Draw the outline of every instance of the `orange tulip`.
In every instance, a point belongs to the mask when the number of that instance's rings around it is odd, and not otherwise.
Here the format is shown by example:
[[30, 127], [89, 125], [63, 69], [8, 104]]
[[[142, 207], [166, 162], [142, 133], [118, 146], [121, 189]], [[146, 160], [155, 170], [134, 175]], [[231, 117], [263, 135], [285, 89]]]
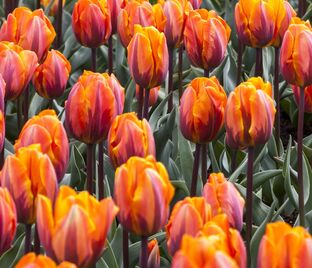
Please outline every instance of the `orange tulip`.
[[112, 34], [115, 34], [117, 31], [117, 27], [118, 17], [122, 9], [125, 7], [127, 0], [107, 0], [108, 5], [110, 13], [112, 30]]
[[[310, 86], [305, 87], [304, 92], [304, 108], [306, 113], [312, 113], [312, 85]], [[292, 88], [294, 95], [295, 100], [297, 104], [299, 104], [300, 92], [300, 87], [296, 86], [292, 86]]]
[[32, 11], [25, 7], [18, 7], [12, 12], [14, 13], [9, 14], [7, 19], [2, 25], [0, 32], [0, 40], [3, 41], [3, 40], [13, 42], [19, 45], [24, 49], [34, 51], [37, 55], [38, 59], [40, 62], [45, 58], [46, 54], [54, 39], [56, 35], [55, 31], [52, 24], [49, 20], [44, 14], [43, 10], [39, 9]]
[[67, 262], [63, 262], [59, 265], [56, 264], [53, 260], [46, 256], [42, 255], [40, 255], [36, 256], [35, 253], [27, 253], [29, 254], [23, 256], [20, 260], [15, 267], [16, 268], [64, 268], [76, 268], [78, 267], [74, 264]]
[[230, 225], [235, 228], [241, 231], [243, 224], [243, 213], [245, 201], [232, 183], [226, 180], [223, 173], [211, 173], [206, 184], [203, 189], [203, 196], [207, 202], [211, 205], [213, 216], [221, 213], [225, 213], [229, 220]]
[[69, 145], [67, 135], [62, 123], [58, 118], [54, 110], [44, 110], [37, 115], [28, 120], [22, 129], [20, 133], [19, 137], [16, 141], [14, 147], [16, 152], [19, 148], [26, 147], [32, 144], [40, 144], [42, 152], [48, 155], [55, 169], [56, 174], [59, 182], [61, 181], [64, 175], [68, 165], [69, 159]]
[[52, 50], [48, 52], [48, 53], [46, 58], [43, 63], [39, 65], [34, 73], [32, 81], [38, 94], [43, 97], [49, 99], [53, 99], [62, 96], [66, 88], [67, 82], [69, 78], [69, 75], [71, 71], [71, 66], [69, 62], [63, 54], [56, 50]]
[[277, 222], [273, 223], [269, 223], [266, 227], [266, 231], [261, 240], [258, 253], [258, 268], [281, 268], [288, 267], [293, 268], [308, 267], [312, 267], [312, 238], [308, 231], [300, 226], [292, 228], [291, 226], [283, 222]]
[[46, 196], [52, 200], [54, 200], [58, 191], [56, 174], [53, 166], [48, 156], [41, 152], [41, 148], [39, 144], [35, 144], [27, 147], [20, 148], [15, 155], [11, 155], [6, 158], [3, 168], [0, 174], [0, 178], [1, 186], [6, 187], [11, 194], [16, 206], [18, 218], [18, 222], [28, 224], [34, 223], [36, 219], [36, 203], [38, 195], [41, 194]]
[[132, 156], [146, 157], [146, 156], [151, 155], [156, 156], [155, 143], [153, 134], [148, 122], [145, 119], [141, 120], [138, 119], [135, 113], [126, 113], [116, 117], [111, 126], [108, 136], [108, 153], [111, 160], [115, 168], [123, 164]]
[[[41, 5], [45, 8], [46, 8], [50, 5], [51, 1], [53, 2], [51, 6], [49, 14], [53, 16], [57, 14], [58, 10], [58, 4], [59, 0], [40, 0]], [[66, 0], [63, 0], [62, 3], [63, 8], [66, 2]]]
[[77, 139], [85, 143], [90, 144], [97, 143], [107, 138], [107, 135], [112, 122], [117, 115], [122, 113], [124, 102], [124, 90], [114, 75], [95, 73], [89, 71], [85, 71], [79, 78], [77, 82], [73, 87], [68, 97], [68, 99], [65, 105], [66, 117], [66, 124], [71, 134]]
[[0, 239], [0, 255], [1, 255], [7, 250], [10, 248], [15, 236], [17, 224], [17, 217], [15, 204], [8, 190], [5, 188], [0, 187], [0, 216], [1, 220]]
[[271, 135], [274, 123], [275, 111], [274, 103], [271, 97], [272, 93], [272, 88], [270, 83], [264, 83], [261, 77], [256, 78], [252, 78], [240, 84], [230, 95], [228, 99], [225, 114], [226, 140], [230, 147], [240, 150], [267, 142]]
[[169, 252], [173, 257], [176, 251], [180, 249], [182, 238], [185, 234], [192, 236], [196, 236], [199, 231], [201, 230], [205, 223], [212, 219], [212, 213], [210, 205], [207, 203], [203, 197], [186, 197], [185, 199], [180, 201], [176, 203], [173, 209], [168, 223], [166, 227], [167, 239], [167, 244]]
[[5, 105], [4, 100], [6, 84], [2, 77], [1, 73], [0, 76], [0, 151], [4, 150], [3, 149], [4, 144], [5, 140]]
[[132, 157], [124, 164], [116, 169], [115, 179], [114, 196], [117, 206], [121, 209], [117, 217], [125, 229], [137, 235], [146, 236], [153, 234], [160, 230], [166, 223], [169, 215], [169, 206], [174, 194], [174, 188], [170, 182], [167, 171], [163, 165], [155, 160], [153, 156], [149, 156], [145, 158]]
[[135, 34], [131, 40], [128, 47], [128, 63], [131, 75], [137, 84], [143, 88], [147, 88], [149, 89], [158, 86], [165, 80], [168, 70], [168, 49], [166, 43], [166, 39], [163, 33], [161, 33], [154, 27], [144, 27], [144, 28], [139, 25], [135, 25]]
[[118, 209], [111, 198], [107, 198], [100, 201], [97, 200], [86, 191], [77, 193], [68, 186], [61, 186], [59, 193], [53, 207], [51, 200], [41, 194], [38, 199], [37, 210], [37, 224], [40, 240], [48, 255], [58, 262], [67, 261], [74, 263], [80, 267], [89, 267], [96, 262], [101, 255], [103, 251], [107, 235], [111, 225], [118, 211]]
[[159, 249], [158, 242], [155, 238], [148, 243], [148, 262], [147, 267], [150, 268], [159, 268], [160, 266], [160, 254]]
[[[154, 106], [156, 104], [158, 97], [158, 93], [160, 90], [160, 86], [156, 87], [150, 89], [149, 100], [149, 106]], [[136, 98], [139, 99], [139, 87], [140, 86], [136, 85]], [[145, 97], [146, 92], [144, 89], [143, 92], [143, 100]]]
[[33, 51], [24, 50], [19, 46], [8, 42], [2, 41], [0, 44], [0, 72], [6, 84], [5, 91], [5, 100], [13, 100], [20, 96], [20, 95], [24, 89], [28, 84], [38, 64], [37, 56]]
[[280, 58], [281, 72], [287, 82], [301, 87], [304, 87], [312, 84], [312, 61], [308, 59], [312, 58], [312, 30], [311, 26], [309, 22], [304, 22], [298, 18], [294, 18], [291, 22], [285, 34], [281, 47], [280, 54]]
[[180, 125], [181, 131], [185, 138], [196, 143], [206, 143], [213, 140], [223, 126], [224, 120], [224, 112], [227, 98], [225, 92], [216, 77], [207, 78], [203, 77], [193, 79], [181, 97], [180, 115]]
[[185, 27], [184, 34], [184, 44], [188, 57], [193, 65], [204, 69], [210, 71], [221, 63], [224, 58], [231, 31], [227, 23], [213, 10], [209, 11], [204, 9], [190, 11]]

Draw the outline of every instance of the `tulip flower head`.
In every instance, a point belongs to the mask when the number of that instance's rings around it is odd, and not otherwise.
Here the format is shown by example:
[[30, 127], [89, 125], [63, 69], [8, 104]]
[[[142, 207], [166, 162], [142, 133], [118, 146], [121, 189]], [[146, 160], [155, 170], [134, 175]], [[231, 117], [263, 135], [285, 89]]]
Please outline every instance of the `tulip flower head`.
[[152, 239], [148, 244], [148, 262], [147, 267], [150, 268], [160, 268], [160, 254], [159, 247], [157, 239]]
[[[305, 87], [304, 92], [304, 109], [306, 113], [312, 113], [312, 85], [310, 86]], [[292, 88], [294, 95], [295, 100], [297, 104], [299, 104], [300, 92], [300, 87], [296, 86], [292, 86]]]
[[[41, 5], [45, 8], [46, 8], [50, 5], [51, 5], [50, 9], [49, 14], [53, 16], [57, 14], [58, 10], [58, 6], [59, 0], [40, 0]], [[62, 6], [63, 8], [66, 2], [66, 0], [62, 0]], [[52, 2], [54, 3], [51, 3]]]
[[111, 22], [112, 30], [112, 34], [115, 34], [117, 31], [117, 24], [119, 15], [122, 9], [125, 7], [127, 0], [107, 0], [108, 7], [110, 12]]

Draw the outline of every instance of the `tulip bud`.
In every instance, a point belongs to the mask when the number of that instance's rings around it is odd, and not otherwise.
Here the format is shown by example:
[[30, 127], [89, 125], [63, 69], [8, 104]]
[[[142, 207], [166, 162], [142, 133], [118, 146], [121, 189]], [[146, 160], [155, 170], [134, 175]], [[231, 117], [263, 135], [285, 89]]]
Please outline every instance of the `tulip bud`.
[[181, 131], [185, 138], [196, 143], [206, 143], [213, 140], [223, 126], [224, 120], [224, 112], [227, 98], [225, 92], [216, 77], [207, 78], [203, 77], [193, 79], [181, 97], [180, 115], [180, 125]]
[[0, 187], [0, 216], [1, 220], [0, 241], [0, 255], [1, 255], [7, 250], [10, 248], [15, 236], [17, 224], [17, 220], [16, 209], [14, 201], [11, 196], [8, 190], [5, 188]]
[[79, 267], [89, 267], [95, 263], [101, 255], [103, 251], [107, 235], [113, 221], [118, 211], [118, 209], [111, 198], [107, 198], [99, 201], [86, 191], [77, 193], [68, 186], [61, 186], [57, 198], [53, 207], [51, 200], [43, 195], [39, 195], [37, 207], [37, 226], [40, 240], [48, 255], [58, 262], [67, 261], [74, 263]]
[[174, 188], [170, 181], [166, 170], [162, 163], [156, 161], [152, 155], [145, 158], [132, 157], [124, 164], [116, 169], [115, 179], [114, 196], [117, 206], [121, 209], [117, 216], [123, 227], [127, 230], [141, 236], [148, 236], [157, 232], [166, 224], [169, 213], [169, 206], [174, 194]]
[[166, 39], [163, 33], [161, 33], [154, 27], [146, 27], [144, 28], [139, 25], [135, 25], [135, 34], [131, 40], [128, 47], [128, 63], [131, 75], [137, 84], [143, 88], [147, 88], [149, 89], [158, 86], [165, 80], [168, 70], [168, 49], [166, 43]]
[[[49, 15], [54, 16], [57, 14], [58, 10], [58, 6], [59, 0], [45, 0], [40, 0], [41, 5], [46, 9], [46, 8], [51, 4], [51, 5], [50, 12], [49, 10]], [[63, 0], [62, 2], [62, 6], [63, 8], [66, 2], [66, 0]], [[52, 5], [51, 2], [51, 1], [53, 2]]]
[[46, 58], [43, 63], [39, 65], [34, 73], [32, 81], [38, 94], [43, 97], [48, 99], [52, 99], [60, 97], [64, 92], [66, 88], [67, 83], [71, 69], [71, 66], [69, 62], [63, 54], [56, 50], [52, 50], [48, 52], [48, 53]]
[[267, 224], [265, 233], [260, 242], [258, 254], [258, 268], [264, 268], [275, 267], [279, 268], [286, 267], [292, 267], [296, 268], [303, 267], [312, 267], [312, 237], [303, 227], [299, 226], [293, 228], [285, 222], [276, 222]]
[[272, 91], [270, 83], [264, 83], [261, 77], [256, 78], [252, 78], [240, 84], [230, 95], [227, 102], [225, 113], [226, 141], [231, 148], [243, 150], [248, 147], [253, 147], [257, 145], [266, 143], [271, 135], [274, 124], [275, 112], [276, 112], [273, 101], [271, 97]]
[[[304, 92], [304, 108], [306, 113], [312, 113], [312, 85], [310, 86], [305, 87]], [[296, 86], [292, 86], [292, 88], [294, 95], [295, 100], [297, 104], [298, 105], [299, 105], [300, 91], [300, 87]]]
[[26, 147], [32, 144], [40, 144], [42, 152], [48, 155], [55, 169], [56, 175], [59, 183], [61, 181], [64, 175], [68, 165], [69, 159], [69, 145], [67, 135], [62, 123], [58, 118], [54, 110], [44, 110], [37, 115], [28, 120], [22, 129], [20, 133], [19, 137], [16, 141], [14, 147], [15, 151], [18, 151], [19, 148]]
[[167, 244], [169, 252], [173, 257], [176, 251], [180, 249], [182, 238], [185, 234], [192, 236], [196, 236], [198, 232], [202, 229], [203, 225], [212, 218], [211, 206], [207, 203], [203, 197], [186, 197], [185, 199], [180, 201], [176, 203], [172, 211], [170, 218], [166, 227], [167, 239]]
[[114, 75], [95, 73], [88, 71], [84, 71], [83, 75], [81, 75], [69, 94], [68, 99], [65, 105], [66, 117], [65, 121], [68, 128], [73, 137], [85, 143], [90, 144], [97, 143], [106, 139], [109, 129], [114, 118], [123, 111], [124, 99], [124, 90]]
[[125, 163], [132, 156], [146, 157], [151, 154], [151, 155], [155, 156], [156, 152], [155, 147], [155, 143], [152, 131], [146, 119], [139, 120], [135, 113], [126, 113], [116, 117], [111, 126], [108, 136], [108, 153], [114, 167], [116, 168], [121, 165]]
[[287, 82], [301, 87], [304, 87], [312, 84], [312, 61], [310, 60], [312, 57], [312, 30], [311, 26], [309, 22], [305, 22], [297, 18], [293, 18], [286, 32], [281, 46], [280, 55], [280, 60], [281, 72]]
[[2, 41], [0, 44], [0, 72], [6, 84], [5, 91], [5, 100], [13, 100], [20, 96], [20, 95], [24, 89], [28, 84], [38, 64], [36, 55], [33, 51], [24, 50], [19, 46], [8, 42]]
[[20, 46], [24, 49], [34, 51], [37, 55], [39, 62], [41, 62], [45, 57], [56, 35], [55, 31], [52, 24], [48, 18], [44, 14], [43, 9], [38, 9], [32, 12], [29, 8], [23, 7], [18, 7], [12, 12], [14, 13], [9, 14], [7, 19], [2, 25], [0, 31], [0, 41], [9, 41], [14, 43]]
[[193, 65], [204, 69], [208, 71], [212, 70], [220, 64], [224, 58], [231, 32], [230, 28], [226, 22], [213, 10], [209, 11], [205, 9], [201, 9], [197, 10], [191, 10], [187, 19], [184, 32], [184, 43], [188, 57]]
[[122, 9], [125, 7], [126, 3], [127, 0], [107, 0], [108, 7], [110, 12], [111, 22], [112, 30], [112, 34], [115, 34], [117, 31], [117, 25], [118, 17]]
[[150, 268], [160, 268], [160, 255], [158, 243], [157, 239], [152, 239], [148, 244], [148, 262], [147, 267]]
[[195, 9], [199, 9], [202, 3], [202, 0], [188, 0], [191, 4], [194, 10]]
[[[149, 106], [154, 106], [156, 104], [158, 97], [158, 93], [160, 90], [160, 86], [156, 87], [150, 89], [149, 100]], [[137, 84], [136, 86], [136, 97], [139, 101], [139, 90], [140, 88]], [[143, 100], [145, 97], [146, 92], [144, 89], [143, 92]]]
[[0, 75], [0, 152], [1, 150], [2, 152], [5, 141], [5, 107], [4, 100], [6, 84], [2, 77], [1, 73]]
[[72, 17], [72, 25], [73, 31], [78, 41], [84, 46], [94, 48], [98, 47], [106, 42], [110, 36], [112, 32], [111, 20], [110, 13], [107, 2], [106, 0], [78, 0], [74, 6]]

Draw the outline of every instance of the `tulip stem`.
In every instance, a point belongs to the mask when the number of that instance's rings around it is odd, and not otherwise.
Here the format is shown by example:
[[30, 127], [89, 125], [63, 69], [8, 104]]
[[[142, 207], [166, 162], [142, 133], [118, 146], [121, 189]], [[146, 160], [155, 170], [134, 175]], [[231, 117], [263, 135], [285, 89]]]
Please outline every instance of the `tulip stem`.
[[24, 95], [23, 112], [23, 124], [25, 124], [26, 123], [28, 119], [29, 102], [29, 84], [28, 84], [25, 89], [24, 91]]
[[304, 227], [305, 226], [304, 209], [304, 191], [303, 170], [303, 134], [304, 112], [304, 87], [300, 87], [300, 92], [299, 108], [298, 123], [297, 135], [298, 151], [297, 157], [298, 165], [298, 173], [299, 195], [299, 215], [300, 225]]
[[204, 69], [204, 77], [210, 78], [209, 77], [210, 73], [209, 70]]
[[258, 76], [262, 77], [263, 75], [263, 70], [262, 53], [262, 48], [256, 48], [256, 59], [255, 74], [256, 78]]
[[109, 74], [112, 74], [113, 72], [113, 39], [112, 34], [108, 40], [108, 70]]
[[144, 104], [144, 108], [143, 119], [144, 117], [147, 121], [148, 120], [148, 116], [149, 104], [149, 99], [150, 91], [149, 89], [145, 89]]
[[143, 268], [147, 268], [148, 258], [148, 237], [146, 236], [142, 236], [141, 241], [141, 254], [140, 267]]
[[306, 9], [306, 0], [299, 0], [298, 7], [298, 15], [299, 17], [303, 17], [304, 13], [305, 15]]
[[129, 266], [129, 254], [128, 237], [128, 231], [124, 229], [123, 230], [123, 266], [124, 268], [128, 268]]
[[22, 96], [19, 96], [17, 99], [16, 103], [17, 115], [17, 122], [18, 132], [20, 132], [22, 124], [22, 113], [21, 109], [22, 101]]
[[49, 99], [48, 102], [48, 107], [49, 109], [53, 109], [53, 99]]
[[140, 87], [139, 88], [138, 104], [138, 117], [141, 121], [142, 117], [143, 108], [144, 96], [144, 88]]
[[238, 86], [239, 85], [241, 80], [242, 66], [242, 57], [244, 48], [243, 45], [239, 39], [238, 42], [238, 46], [237, 63], [237, 69], [236, 86]]
[[37, 0], [36, 8], [39, 9], [40, 9], [41, 5], [40, 0]]
[[6, 19], [8, 15], [11, 11], [12, 9], [11, 4], [12, 6], [12, 4], [11, 0], [5, 0], [4, 4], [5, 14]]
[[96, 58], [97, 48], [91, 48], [91, 58], [92, 62], [91, 69], [93, 72], [96, 72], [97, 66]]
[[207, 180], [207, 144], [203, 144], [201, 145], [202, 149], [202, 160], [201, 158], [202, 164], [202, 180], [204, 186]]
[[182, 83], [183, 77], [183, 53], [184, 47], [183, 43], [181, 43], [178, 50], [178, 80], [179, 98], [179, 102], [181, 98], [183, 93], [182, 91], [183, 91]]
[[247, 184], [246, 205], [246, 237], [247, 257], [247, 267], [251, 267], [251, 252], [250, 245], [252, 234], [252, 217], [253, 219], [252, 210], [252, 204], [253, 198], [252, 200], [253, 186], [253, 172], [254, 152], [254, 148], [249, 146], [248, 150], [248, 154], [247, 173]]
[[276, 47], [275, 50], [275, 60], [274, 79], [274, 96], [276, 104], [276, 108], [275, 125], [275, 139], [277, 148], [277, 152], [279, 156], [281, 152], [280, 143], [280, 103], [279, 84], [279, 48]]
[[63, 7], [63, 0], [58, 0], [58, 4], [57, 21], [57, 27], [56, 32], [57, 30], [56, 48], [59, 49], [61, 47], [62, 43], [62, 25]]
[[40, 254], [40, 240], [38, 231], [37, 227], [37, 223], [35, 226], [34, 244], [34, 251], [37, 255]]
[[169, 64], [168, 75], [168, 93], [169, 97], [168, 102], [168, 113], [170, 113], [172, 111], [173, 107], [173, 54], [174, 50], [173, 48], [169, 48], [168, 51]]
[[232, 150], [231, 159], [231, 172], [234, 172], [236, 168], [237, 162], [237, 152], [239, 152], [235, 149]]
[[30, 252], [31, 252], [31, 224], [25, 224], [25, 239], [24, 250], [24, 254], [26, 254]]
[[99, 142], [98, 147], [98, 184], [99, 196], [99, 200], [102, 200], [104, 197], [104, 191], [105, 185], [104, 181], [105, 177], [104, 166], [104, 144], [103, 142]]
[[93, 146], [94, 148], [93, 144], [88, 144], [87, 147], [87, 190], [92, 196], [93, 192], [93, 169], [94, 163]]
[[191, 194], [190, 192], [191, 197], [194, 197], [196, 194], [196, 189], [198, 176], [199, 162], [200, 158], [200, 154], [201, 144], [196, 144], [195, 154], [193, 166], [192, 176], [191, 189]]

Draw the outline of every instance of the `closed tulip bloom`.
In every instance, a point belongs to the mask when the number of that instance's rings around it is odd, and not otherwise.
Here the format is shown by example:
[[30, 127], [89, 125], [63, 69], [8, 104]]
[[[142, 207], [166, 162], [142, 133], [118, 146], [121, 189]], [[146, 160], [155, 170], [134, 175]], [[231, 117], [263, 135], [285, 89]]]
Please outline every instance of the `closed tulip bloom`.
[[5, 107], [4, 100], [6, 84], [2, 77], [1, 73], [0, 75], [0, 151], [2, 150], [4, 145], [5, 139]]
[[167, 244], [169, 252], [173, 257], [176, 251], [180, 249], [181, 244], [183, 236], [187, 234], [191, 236], [196, 236], [199, 231], [203, 228], [204, 224], [212, 219], [212, 213], [210, 205], [207, 203], [203, 197], [186, 197], [185, 199], [180, 201], [176, 203], [173, 209], [168, 223], [166, 227], [167, 239]]
[[241, 231], [243, 224], [243, 213], [245, 201], [232, 183], [226, 180], [223, 173], [211, 173], [208, 178], [208, 180], [203, 189], [203, 196], [207, 202], [211, 205], [213, 215], [217, 215], [221, 213], [225, 213], [228, 217], [231, 226]]
[[111, 126], [108, 136], [108, 153], [114, 167], [116, 168], [126, 162], [132, 156], [147, 157], [145, 156], [151, 155], [155, 156], [156, 152], [154, 139], [152, 131], [148, 122], [147, 119], [139, 120], [135, 113], [126, 113], [116, 117]]
[[52, 24], [48, 18], [44, 14], [43, 10], [39, 9], [32, 11], [25, 7], [18, 7], [10, 14], [9, 14], [7, 19], [2, 25], [0, 31], [0, 40], [9, 41], [19, 45], [24, 49], [34, 51], [37, 55], [39, 62], [41, 62], [45, 58], [46, 54], [50, 47], [56, 35], [55, 31]]
[[35, 88], [38, 94], [43, 97], [48, 99], [52, 99], [60, 97], [64, 93], [71, 70], [71, 66], [69, 62], [63, 54], [56, 50], [52, 50], [48, 52], [48, 53], [46, 58], [43, 63], [39, 65], [34, 73], [32, 80]]
[[69, 94], [68, 99], [65, 105], [66, 117], [65, 121], [68, 128], [73, 137], [85, 143], [90, 144], [97, 143], [107, 138], [107, 135], [112, 122], [116, 116], [122, 113], [124, 102], [124, 89], [113, 74], [109, 75], [106, 73], [101, 74], [88, 71], [84, 71], [83, 75], [81, 75]]
[[[156, 104], [158, 97], [158, 93], [160, 90], [160, 86], [156, 87], [150, 89], [149, 100], [149, 106], [154, 106]], [[140, 86], [136, 85], [136, 98], [139, 99], [139, 87]], [[146, 92], [147, 91], [143, 90], [143, 100], [144, 100]]]
[[111, 20], [110, 13], [107, 2], [106, 0], [78, 0], [74, 6], [72, 17], [72, 23], [73, 31], [78, 41], [84, 46], [88, 47], [95, 48], [106, 43], [112, 32]]
[[28, 120], [22, 129], [17, 140], [16, 141], [14, 147], [16, 152], [19, 148], [26, 147], [32, 144], [40, 144], [41, 146], [42, 153], [47, 154], [51, 161], [55, 169], [56, 175], [59, 183], [61, 181], [64, 175], [68, 165], [69, 159], [69, 144], [66, 132], [61, 121], [58, 118], [54, 110], [44, 110], [37, 115]]
[[271, 87], [270, 83], [264, 83], [261, 77], [257, 78], [253, 78], [240, 84], [230, 95], [227, 102], [225, 113], [226, 140], [229, 146], [233, 148], [242, 150], [247, 148], [266, 143], [271, 135], [274, 124], [275, 112], [276, 112], [272, 98]]
[[56, 174], [53, 166], [48, 156], [42, 153], [39, 143], [26, 147], [20, 148], [15, 155], [11, 155], [6, 158], [3, 168], [0, 174], [0, 178], [1, 186], [6, 187], [12, 196], [16, 206], [19, 223], [30, 224], [34, 223], [36, 219], [36, 204], [38, 195], [41, 194], [54, 201], [58, 190]]
[[204, 69], [210, 71], [221, 63], [224, 58], [231, 32], [230, 28], [226, 22], [213, 10], [209, 11], [204, 9], [190, 11], [186, 23], [184, 33], [184, 44], [188, 57], [193, 65]]
[[174, 194], [174, 188], [171, 183], [167, 172], [163, 164], [159, 162], [158, 163], [152, 155], [145, 158], [132, 157], [124, 164], [116, 169], [115, 179], [114, 196], [117, 206], [121, 209], [117, 216], [123, 227], [127, 230], [141, 236], [148, 236], [157, 232], [166, 224], [169, 213], [169, 206]]
[[127, 0], [107, 0], [108, 7], [110, 12], [111, 22], [112, 30], [112, 34], [115, 34], [117, 31], [117, 27], [118, 17], [122, 9], [125, 7]]
[[89, 267], [95, 263], [101, 255], [103, 251], [107, 235], [113, 221], [118, 211], [118, 209], [111, 198], [107, 198], [100, 201], [85, 191], [79, 193], [67, 186], [61, 186], [60, 190], [55, 202], [54, 206], [49, 198], [39, 195], [37, 207], [37, 226], [40, 240], [48, 255], [58, 262], [65, 261], [71, 262], [82, 268]]
[[258, 268], [280, 268], [289, 267], [293, 268], [308, 267], [312, 267], [312, 237], [302, 226], [292, 227], [284, 222], [277, 222], [273, 223], [269, 223], [266, 227], [265, 233], [260, 242], [258, 254]]
[[297, 18], [293, 18], [286, 32], [281, 46], [280, 55], [280, 60], [281, 72], [283, 76], [288, 83], [302, 87], [304, 87], [312, 84], [312, 61], [307, 59], [312, 58], [312, 30], [311, 26], [309, 22], [305, 22]]
[[[312, 85], [310, 86], [305, 87], [304, 92], [304, 111], [307, 113], [312, 113]], [[292, 86], [292, 88], [294, 95], [295, 100], [297, 104], [299, 104], [300, 92], [300, 87], [296, 86]]]
[[180, 114], [180, 125], [181, 131], [185, 138], [196, 143], [206, 143], [213, 140], [223, 126], [224, 120], [224, 113], [227, 99], [226, 94], [216, 77], [207, 78], [205, 77], [199, 77], [191, 81], [191, 82], [184, 92], [181, 99]]
[[[50, 5], [51, 1], [53, 2], [50, 9], [49, 14], [53, 16], [57, 14], [58, 10], [58, 4], [59, 0], [40, 0], [41, 5], [45, 8], [46, 8]], [[62, 2], [62, 6], [63, 8], [66, 2], [66, 0], [63, 0]]]
[[152, 239], [148, 244], [148, 262], [147, 267], [150, 268], [159, 268], [160, 266], [160, 253], [157, 239]]
[[202, 0], [188, 0], [191, 4], [194, 10], [195, 9], [199, 9], [202, 3]]
[[131, 75], [137, 84], [143, 88], [147, 88], [149, 89], [158, 86], [165, 80], [168, 70], [168, 50], [165, 35], [161, 33], [154, 27], [142, 27], [139, 25], [135, 25], [135, 34], [131, 40], [128, 47], [128, 63]]
[[17, 224], [17, 217], [15, 204], [8, 190], [5, 188], [0, 187], [0, 216], [1, 220], [0, 233], [0, 255], [1, 255], [10, 248], [15, 236]]
[[38, 60], [36, 55], [33, 51], [24, 50], [19, 46], [8, 42], [2, 41], [0, 44], [0, 73], [6, 84], [5, 89], [5, 100], [14, 100], [19, 96], [30, 81], [35, 70], [38, 64]]

